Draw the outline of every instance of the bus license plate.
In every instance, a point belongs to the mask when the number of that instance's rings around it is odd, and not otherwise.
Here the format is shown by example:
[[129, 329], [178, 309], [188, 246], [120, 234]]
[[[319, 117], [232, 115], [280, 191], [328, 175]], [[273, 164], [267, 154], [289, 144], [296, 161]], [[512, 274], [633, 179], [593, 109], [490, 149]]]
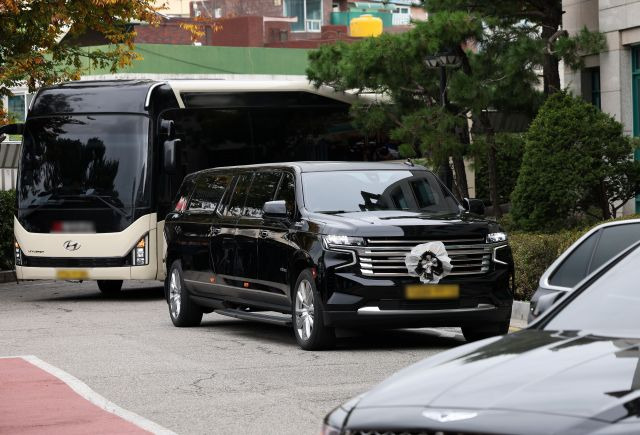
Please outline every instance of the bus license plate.
[[58, 280], [83, 280], [88, 278], [88, 272], [83, 270], [59, 270], [56, 275]]
[[406, 299], [411, 300], [448, 299], [458, 299], [460, 295], [459, 285], [455, 284], [428, 284], [426, 285], [410, 285], [405, 288], [405, 295]]

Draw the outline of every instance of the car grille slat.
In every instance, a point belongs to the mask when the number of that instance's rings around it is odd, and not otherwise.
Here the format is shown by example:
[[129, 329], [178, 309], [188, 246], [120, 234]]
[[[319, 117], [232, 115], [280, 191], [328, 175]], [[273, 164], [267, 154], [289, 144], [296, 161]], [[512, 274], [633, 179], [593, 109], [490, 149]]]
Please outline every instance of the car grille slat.
[[[358, 259], [362, 275], [374, 277], [409, 277], [405, 262], [406, 255], [417, 245], [430, 242], [435, 240], [417, 240], [383, 239], [371, 238], [366, 240], [366, 246], [357, 248]], [[488, 272], [494, 246], [485, 242], [484, 238], [456, 238], [458, 239], [442, 240], [451, 259], [452, 269], [450, 276], [457, 276], [480, 275]]]

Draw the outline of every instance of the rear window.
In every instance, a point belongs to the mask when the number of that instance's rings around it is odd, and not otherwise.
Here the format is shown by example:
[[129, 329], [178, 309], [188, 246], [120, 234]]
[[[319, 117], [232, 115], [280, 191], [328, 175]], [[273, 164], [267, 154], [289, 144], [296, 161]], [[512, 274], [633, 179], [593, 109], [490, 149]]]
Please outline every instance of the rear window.
[[196, 180], [194, 192], [189, 203], [188, 211], [210, 212], [214, 212], [220, 203], [225, 192], [232, 178], [229, 174], [203, 174]]

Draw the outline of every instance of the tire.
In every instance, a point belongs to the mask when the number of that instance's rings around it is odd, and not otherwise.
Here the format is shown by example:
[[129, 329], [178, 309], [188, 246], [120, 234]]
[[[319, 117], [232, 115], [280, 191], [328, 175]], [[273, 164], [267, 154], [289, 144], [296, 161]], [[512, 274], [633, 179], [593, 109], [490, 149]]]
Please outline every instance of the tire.
[[191, 327], [200, 325], [202, 319], [203, 313], [202, 309], [190, 299], [188, 291], [184, 283], [183, 274], [180, 261], [176, 260], [171, 266], [169, 273], [165, 282], [168, 306], [170, 317], [175, 327]]
[[301, 272], [292, 293], [292, 321], [294, 333], [296, 340], [301, 348], [305, 350], [318, 350], [330, 348], [335, 344], [335, 330], [324, 325], [323, 310], [321, 299], [316, 287], [315, 280], [310, 270], [306, 269]]
[[464, 336], [467, 342], [471, 342], [481, 340], [483, 339], [506, 334], [509, 332], [510, 321], [506, 320], [499, 323], [484, 325], [463, 326], [461, 329]]
[[119, 294], [122, 288], [123, 282], [122, 280], [98, 280], [97, 283], [98, 287], [102, 294], [107, 295], [114, 295]]

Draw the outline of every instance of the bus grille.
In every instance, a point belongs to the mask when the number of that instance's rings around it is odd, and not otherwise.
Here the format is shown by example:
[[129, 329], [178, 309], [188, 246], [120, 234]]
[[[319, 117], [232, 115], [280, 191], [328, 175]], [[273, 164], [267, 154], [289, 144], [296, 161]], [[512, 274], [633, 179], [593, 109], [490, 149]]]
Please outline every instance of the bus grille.
[[[434, 240], [375, 239], [367, 239], [367, 246], [358, 248], [358, 254], [360, 269], [363, 276], [384, 277], [410, 277], [405, 264], [405, 256], [417, 245], [429, 242]], [[449, 276], [481, 275], [488, 272], [494, 245], [486, 244], [484, 238], [459, 238], [448, 240], [442, 240], [451, 259], [453, 268]]]
[[35, 257], [23, 256], [23, 266], [34, 267], [52, 267], [75, 268], [93, 268], [116, 267], [125, 267], [131, 265], [130, 256], [122, 257], [85, 258], [43, 257]]

